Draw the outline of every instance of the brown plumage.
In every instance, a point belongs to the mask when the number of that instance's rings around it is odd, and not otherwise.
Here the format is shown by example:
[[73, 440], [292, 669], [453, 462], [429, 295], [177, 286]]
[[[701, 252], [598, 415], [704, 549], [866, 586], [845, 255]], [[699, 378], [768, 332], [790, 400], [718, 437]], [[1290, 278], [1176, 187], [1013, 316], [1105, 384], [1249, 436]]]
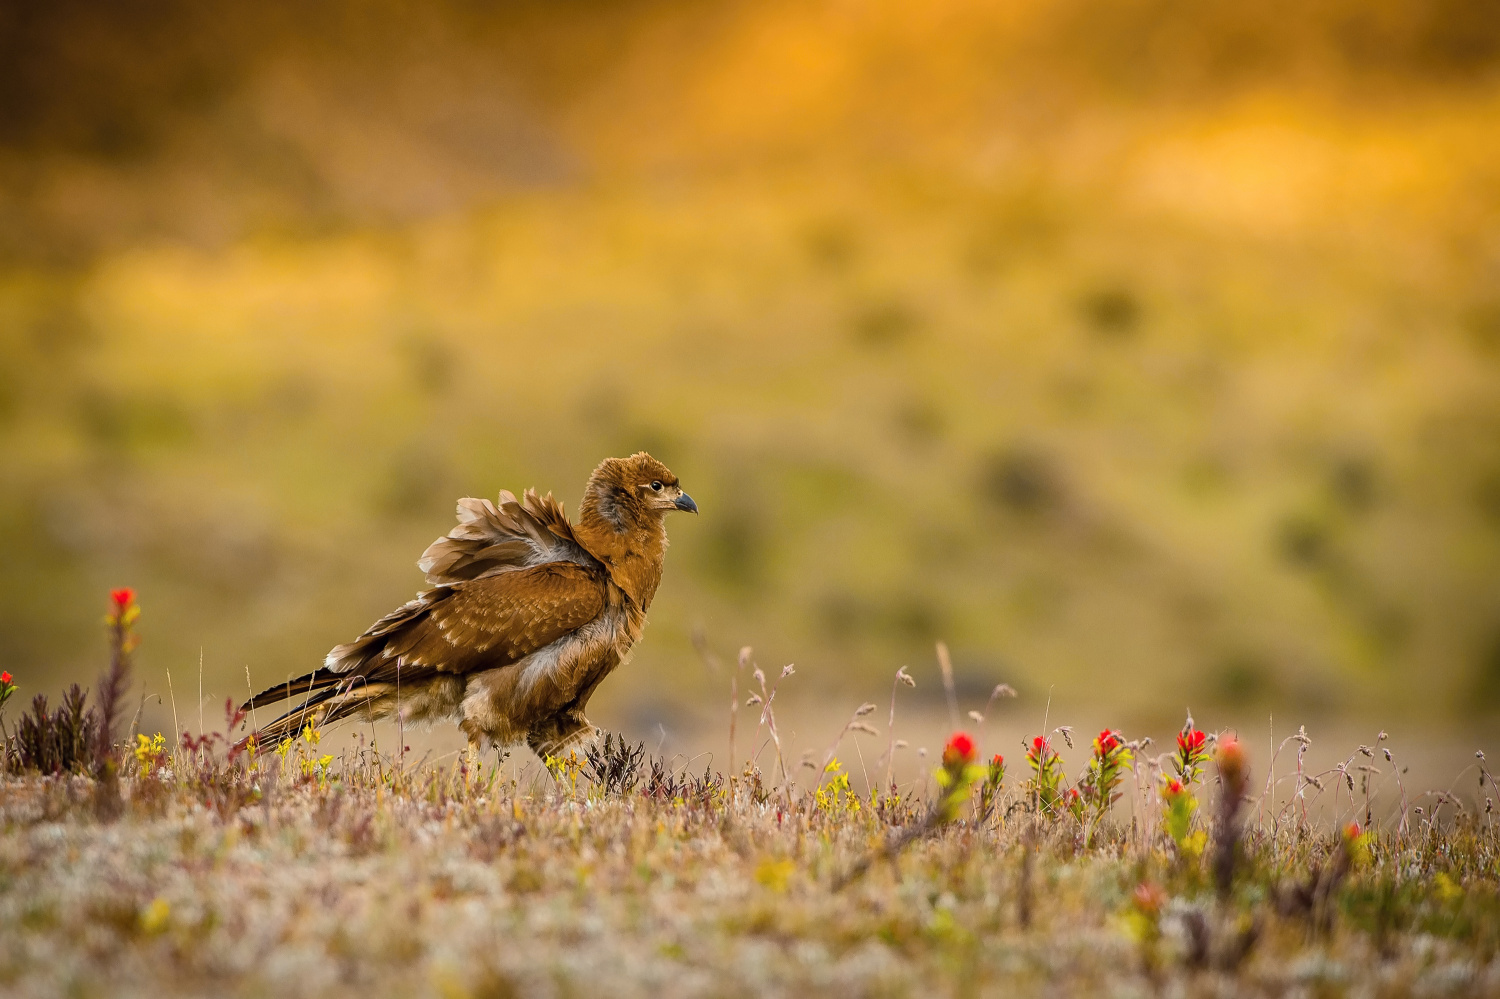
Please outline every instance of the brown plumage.
[[398, 711], [407, 723], [455, 719], [475, 747], [484, 740], [500, 746], [525, 741], [540, 755], [594, 734], [582, 711], [599, 682], [624, 662], [640, 636], [662, 573], [667, 540], [663, 520], [669, 510], [698, 510], [665, 465], [643, 452], [624, 459], [606, 459], [591, 473], [576, 525], [568, 521], [562, 503], [528, 490], [520, 500], [503, 490], [497, 503], [468, 497], [458, 502], [458, 526], [428, 547], [418, 564], [433, 587], [378, 621], [355, 641], [332, 649], [320, 669], [257, 694], [243, 706], [247, 710], [310, 692], [304, 703], [258, 731], [261, 745], [274, 744], [312, 722], [324, 724], [354, 715], [381, 717]]

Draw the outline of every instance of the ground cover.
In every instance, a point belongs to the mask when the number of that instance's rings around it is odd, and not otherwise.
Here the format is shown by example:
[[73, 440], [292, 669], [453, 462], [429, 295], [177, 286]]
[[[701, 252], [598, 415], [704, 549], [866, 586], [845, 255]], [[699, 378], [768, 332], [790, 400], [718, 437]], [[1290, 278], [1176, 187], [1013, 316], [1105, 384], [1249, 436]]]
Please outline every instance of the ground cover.
[[[0, 788], [0, 983], [13, 995], [446, 995], [840, 995], [1133, 994], [1488, 995], [1500, 993], [1500, 869], [1486, 762], [1476, 761], [1478, 796], [1410, 793], [1384, 814], [1367, 806], [1372, 782], [1400, 782], [1399, 761], [1382, 739], [1323, 774], [1284, 760], [1285, 802], [1269, 810], [1256, 761], [1230, 734], [1218, 738], [1190, 723], [1165, 748], [1101, 731], [1082, 771], [1070, 779], [1054, 750], [1074, 738], [1064, 726], [1032, 739], [1024, 761], [1004, 761], [956, 735], [928, 780], [860, 795], [833, 746], [820, 769], [749, 764], [732, 776], [651, 755], [616, 738], [541, 765], [460, 755], [445, 765], [407, 759], [353, 737], [337, 752], [315, 727], [277, 747], [234, 746], [224, 736], [138, 737], [133, 751], [94, 771], [82, 756], [71, 774], [7, 773]], [[1357, 819], [1342, 826], [1306, 817], [1330, 802]], [[767, 745], [773, 714], [762, 711], [754, 742]], [[1300, 763], [1302, 742], [1294, 735], [1285, 750]], [[866, 705], [844, 732], [873, 714]], [[1134, 798], [1126, 821], [1119, 797]]]

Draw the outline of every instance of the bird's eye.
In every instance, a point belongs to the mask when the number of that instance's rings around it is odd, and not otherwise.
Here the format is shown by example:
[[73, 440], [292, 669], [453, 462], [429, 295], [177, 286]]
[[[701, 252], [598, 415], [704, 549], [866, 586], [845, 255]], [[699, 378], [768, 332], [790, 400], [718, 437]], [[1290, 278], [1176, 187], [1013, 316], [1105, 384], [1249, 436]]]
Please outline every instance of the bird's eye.
[[662, 488], [662, 483], [659, 481], [653, 481], [651, 484], [651, 488], [655, 491], [660, 491]]

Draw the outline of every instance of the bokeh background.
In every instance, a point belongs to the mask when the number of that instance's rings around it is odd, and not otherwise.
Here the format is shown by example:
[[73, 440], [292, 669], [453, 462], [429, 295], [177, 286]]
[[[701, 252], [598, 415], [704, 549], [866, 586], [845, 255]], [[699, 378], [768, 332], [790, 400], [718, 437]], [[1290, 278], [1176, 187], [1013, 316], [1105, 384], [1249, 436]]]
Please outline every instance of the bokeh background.
[[[858, 700], [884, 700], [895, 668], [909, 664], [929, 705], [941, 705], [932, 643], [949, 642], [965, 709], [1007, 680], [1027, 722], [1094, 719], [1173, 730], [1189, 704], [1199, 716], [1413, 730], [1466, 740], [1500, 715], [1500, 7], [1496, 0], [1036, 0], [609, 2], [62, 0], [0, 7], [0, 660], [33, 694], [98, 674], [107, 588], [134, 585], [144, 608], [138, 680], [157, 695], [171, 669], [180, 712], [191, 715], [201, 658], [205, 703], [303, 671], [421, 586], [415, 557], [451, 524], [455, 497], [536, 486], [575, 504], [598, 459], [647, 448], [676, 470], [704, 513], [672, 520], [668, 573], [634, 663], [600, 690], [595, 719], [632, 733], [720, 731], [734, 651], [751, 644], [762, 666], [798, 665], [777, 703], [835, 730]], [[705, 667], [693, 635], [725, 665]]]

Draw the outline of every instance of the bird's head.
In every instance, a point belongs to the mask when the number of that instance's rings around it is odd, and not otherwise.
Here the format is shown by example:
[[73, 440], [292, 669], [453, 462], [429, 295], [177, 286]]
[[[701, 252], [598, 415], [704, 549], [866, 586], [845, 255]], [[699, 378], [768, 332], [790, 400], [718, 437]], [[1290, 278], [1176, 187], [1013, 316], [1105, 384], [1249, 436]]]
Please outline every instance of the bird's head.
[[593, 472], [586, 490], [582, 509], [584, 513], [595, 512], [615, 528], [622, 531], [660, 517], [673, 510], [699, 512], [695, 502], [681, 488], [677, 478], [666, 466], [645, 452], [639, 452], [629, 457], [605, 459]]

